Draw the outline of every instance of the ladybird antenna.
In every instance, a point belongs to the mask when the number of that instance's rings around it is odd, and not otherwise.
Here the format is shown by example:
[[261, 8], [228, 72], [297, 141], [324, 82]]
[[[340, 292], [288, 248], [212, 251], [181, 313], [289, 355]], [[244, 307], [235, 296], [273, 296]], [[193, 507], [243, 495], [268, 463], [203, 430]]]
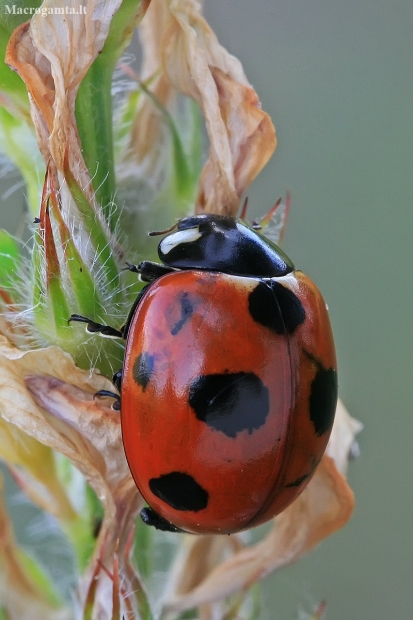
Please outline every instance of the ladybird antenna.
[[278, 243], [281, 244], [283, 240], [289, 216], [291, 204], [291, 195], [289, 191], [287, 191], [286, 196], [285, 206], [285, 210], [283, 215], [282, 224], [280, 230]]
[[260, 230], [264, 228], [268, 225], [278, 208], [281, 203], [281, 198], [278, 199], [278, 200], [265, 216], [258, 220], [254, 220], [251, 224], [252, 228], [255, 230]]
[[240, 215], [240, 219], [245, 221], [247, 212], [248, 204], [248, 196], [247, 196], [244, 201]]
[[276, 212], [281, 203], [282, 199], [283, 198], [279, 198], [275, 204], [262, 219], [260, 222], [261, 227], [265, 228], [269, 223]]
[[157, 236], [166, 234], [173, 231], [173, 230], [177, 228], [178, 224], [179, 223], [175, 223], [174, 225], [167, 229], [162, 231], [152, 231], [148, 233], [148, 236]]

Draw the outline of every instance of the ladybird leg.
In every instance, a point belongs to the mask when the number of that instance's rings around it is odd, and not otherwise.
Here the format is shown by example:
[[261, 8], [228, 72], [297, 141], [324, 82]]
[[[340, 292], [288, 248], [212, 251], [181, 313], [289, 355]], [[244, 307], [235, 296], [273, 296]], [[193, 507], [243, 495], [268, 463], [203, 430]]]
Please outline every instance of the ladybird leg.
[[71, 321], [87, 323], [86, 330], [89, 333], [99, 333], [101, 336], [111, 338], [123, 338], [123, 332], [112, 327], [108, 325], [104, 325], [96, 322], [88, 318], [81, 315], [76, 314], [72, 314], [68, 320], [69, 324]]
[[113, 384], [120, 393], [121, 389], [122, 375], [123, 370], [122, 369], [118, 371], [113, 375], [112, 382]]
[[172, 532], [183, 532], [185, 531], [173, 525], [157, 513], [150, 507], [146, 507], [140, 511], [140, 515], [144, 523], [148, 525], [152, 526], [159, 530], [163, 531]]
[[116, 411], [120, 411], [120, 396], [117, 394], [111, 391], [107, 390], [100, 390], [94, 394], [94, 397], [111, 397], [115, 399], [115, 401], [112, 406], [112, 408]]
[[143, 261], [137, 265], [129, 264], [131, 263], [126, 262], [127, 267], [124, 269], [132, 272], [140, 274], [141, 280], [145, 282], [152, 282], [162, 276], [175, 270], [171, 268], [151, 261]]

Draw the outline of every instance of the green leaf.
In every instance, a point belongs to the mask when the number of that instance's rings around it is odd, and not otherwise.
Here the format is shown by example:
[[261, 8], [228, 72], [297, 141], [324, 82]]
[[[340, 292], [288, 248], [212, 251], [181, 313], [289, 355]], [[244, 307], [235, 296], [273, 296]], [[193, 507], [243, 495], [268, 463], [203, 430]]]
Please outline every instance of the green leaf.
[[71, 330], [68, 324], [68, 318], [70, 314], [69, 306], [62, 283], [60, 266], [48, 210], [46, 208], [39, 232], [35, 237], [33, 253], [34, 278], [34, 314], [36, 327], [44, 334], [55, 341], [71, 339]]
[[[19, 169], [25, 181], [29, 207], [33, 216], [38, 215], [42, 173], [44, 169], [44, 163], [39, 152], [33, 128], [26, 121], [16, 117], [6, 110], [0, 107], [0, 149]], [[27, 92], [24, 93], [28, 102]]]
[[33, 282], [32, 291], [34, 323], [36, 328], [43, 334], [48, 332], [50, 327], [50, 323], [47, 310], [45, 292], [42, 263], [43, 263], [44, 254], [40, 237], [37, 233], [34, 237], [34, 243], [32, 253], [32, 272]]
[[196, 609], [192, 609], [181, 613], [178, 618], [178, 620], [194, 620], [199, 617]]
[[[95, 534], [95, 513], [102, 514], [101, 505], [95, 494], [90, 488], [84, 478], [67, 457], [61, 454], [55, 454], [59, 477], [67, 490], [69, 497], [76, 497], [76, 505], [78, 513], [77, 518], [63, 521], [61, 521], [62, 528], [72, 545], [80, 572], [86, 569], [92, 555], [96, 541]], [[92, 501], [92, 497], [96, 498]]]
[[251, 611], [249, 615], [249, 620], [254, 620], [261, 615], [262, 607], [261, 584], [257, 582], [250, 587], [249, 594], [251, 599], [252, 607]]
[[73, 240], [68, 227], [64, 221], [56, 199], [56, 195], [52, 193], [50, 198], [53, 205], [53, 212], [58, 224], [60, 239], [60, 243], [63, 250], [64, 261], [70, 279], [71, 287], [75, 296], [76, 301], [75, 303], [77, 312], [89, 317], [99, 317], [103, 312], [103, 306], [96, 286], [92, 275], [88, 267], [82, 258]]
[[[142, 94], [140, 90], [135, 90], [130, 92], [124, 101], [119, 120], [115, 127], [115, 144], [117, 148], [122, 147], [124, 142], [128, 137], [135, 118], [136, 112]], [[115, 155], [119, 156], [120, 152], [116, 151]]]
[[112, 250], [107, 233], [102, 223], [97, 216], [92, 206], [85, 195], [83, 191], [71, 173], [69, 167], [66, 166], [65, 173], [66, 181], [83, 220], [84, 225], [89, 235], [99, 261], [102, 266], [107, 287], [113, 295], [113, 302], [121, 300], [119, 272]]
[[20, 252], [18, 244], [10, 234], [4, 230], [0, 229], [0, 286], [9, 286], [13, 284], [20, 261]]
[[170, 182], [166, 184], [163, 190], [156, 199], [159, 204], [167, 203], [171, 207], [175, 207], [175, 213], [176, 217], [182, 217], [184, 211], [187, 207], [192, 206], [196, 196], [200, 173], [202, 168], [203, 134], [201, 115], [198, 105], [190, 99], [186, 99], [187, 109], [184, 118], [185, 127], [180, 126], [179, 119], [175, 120], [166, 108], [149, 89], [147, 84], [139, 83], [141, 89], [149, 97], [160, 112], [170, 133], [172, 144], [172, 154], [169, 172]]
[[[189, 158], [187, 157], [181, 137], [174, 119], [166, 108], [148, 88], [146, 84], [140, 82], [140, 87], [144, 92], [152, 101], [162, 115], [165, 123], [169, 130], [171, 135], [173, 148], [173, 165], [172, 170], [174, 190], [178, 202], [185, 203], [191, 199], [193, 192], [194, 176], [194, 172], [191, 168], [189, 162]], [[197, 143], [195, 140], [192, 148], [195, 150]]]
[[86, 507], [87, 517], [90, 524], [90, 530], [95, 538], [96, 538], [99, 532], [102, 521], [104, 517], [104, 513], [102, 505], [95, 492], [89, 485], [86, 485]]
[[78, 564], [80, 572], [82, 572], [86, 569], [94, 551], [96, 541], [93, 535], [88, 518], [79, 517], [78, 519], [65, 522], [61, 522], [62, 528], [72, 545]]
[[70, 315], [69, 306], [64, 290], [61, 275], [60, 265], [59, 261], [48, 209], [45, 209], [43, 228], [44, 239], [42, 240], [45, 254], [46, 282], [46, 302], [49, 307], [54, 328], [57, 337], [65, 339], [71, 337], [71, 331], [69, 326], [67, 320]]
[[153, 535], [152, 528], [147, 526], [140, 518], [138, 518], [135, 525], [134, 546], [134, 561], [138, 568], [140, 574], [144, 580], [147, 580], [153, 572]]
[[51, 606], [57, 608], [61, 607], [62, 602], [50, 579], [36, 561], [28, 554], [19, 548], [17, 552], [20, 562], [24, 567], [30, 579], [34, 583], [37, 593]]
[[5, 608], [1, 606], [0, 609], [0, 620], [10, 620], [10, 618]]

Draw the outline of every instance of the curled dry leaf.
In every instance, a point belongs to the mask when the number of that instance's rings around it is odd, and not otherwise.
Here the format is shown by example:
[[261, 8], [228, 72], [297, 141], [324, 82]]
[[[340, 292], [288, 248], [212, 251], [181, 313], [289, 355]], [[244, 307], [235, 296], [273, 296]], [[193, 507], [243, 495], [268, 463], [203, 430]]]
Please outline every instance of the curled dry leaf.
[[[82, 189], [91, 205], [95, 208], [96, 214], [100, 216], [88, 169], [83, 158], [75, 117], [75, 102], [80, 84], [93, 62], [103, 49], [114, 16], [122, 4], [122, 0], [88, 0], [86, 13], [81, 9], [84, 5], [81, 0], [45, 0], [42, 4], [42, 14], [35, 14], [30, 21], [23, 24], [14, 31], [7, 48], [6, 63], [17, 72], [24, 81], [30, 97], [32, 119], [36, 130], [39, 148], [51, 174], [56, 176], [55, 185], [59, 188], [58, 177], [60, 181], [60, 190], [65, 210], [73, 212], [73, 204], [67, 184], [61, 181], [70, 175]], [[131, 33], [134, 24], [144, 15], [150, 0], [144, 0], [136, 3], [136, 14], [122, 34], [126, 40]], [[63, 18], [66, 12], [70, 12], [70, 18]], [[51, 14], [44, 15], [52, 8]]]
[[[231, 164], [233, 168], [233, 181], [226, 175], [223, 179], [222, 155], [219, 149], [221, 145], [212, 139], [209, 159], [205, 165], [201, 177], [200, 190], [198, 196], [198, 210], [209, 212], [213, 210], [215, 203], [224, 205], [224, 214], [235, 215], [239, 204], [239, 199], [270, 158], [276, 146], [275, 133], [270, 117], [261, 108], [260, 103], [257, 95], [251, 86], [237, 82], [218, 67], [212, 67], [211, 72], [217, 89], [219, 101], [219, 111], [226, 128], [231, 154]], [[227, 197], [218, 193], [224, 179], [228, 186], [229, 193]]]
[[[339, 403], [335, 422], [327, 454], [323, 458], [314, 476], [305, 490], [290, 506], [275, 519], [274, 525], [267, 536], [259, 543], [241, 550], [214, 568], [206, 575], [201, 572], [202, 578], [196, 583], [188, 577], [188, 571], [197, 572], [193, 565], [189, 569], [188, 558], [197, 544], [196, 540], [188, 539], [185, 555], [181, 555], [174, 571], [172, 592], [165, 604], [164, 613], [181, 611], [204, 604], [218, 601], [236, 592], [247, 588], [270, 573], [294, 562], [317, 545], [320, 541], [345, 525], [351, 515], [354, 504], [353, 494], [343, 475], [347, 460], [348, 451], [356, 433], [360, 430], [360, 424], [349, 416], [343, 405]], [[210, 545], [214, 544], [215, 537], [211, 537]]]
[[363, 428], [362, 423], [349, 415], [341, 400], [338, 400], [335, 418], [335, 422], [331, 436], [325, 453], [330, 456], [334, 461], [339, 471], [344, 474], [346, 474], [350, 452], [355, 441], [355, 437]]
[[[193, 98], [203, 111], [210, 143], [209, 157], [202, 172], [197, 202], [197, 212], [211, 212], [235, 215], [243, 192], [268, 161], [276, 146], [275, 130], [270, 118], [261, 108], [257, 95], [248, 82], [240, 62], [224, 49], [202, 15], [201, 4], [195, 0], [153, 0], [140, 29], [144, 54], [143, 77], [160, 74], [151, 88], [165, 106], [176, 91]], [[136, 135], [135, 149], [139, 159], [146, 154], [147, 136]], [[151, 102], [147, 101], [143, 105], [153, 111], [140, 111], [148, 119], [156, 113]], [[155, 127], [158, 121], [148, 125]]]
[[[150, 81], [150, 90], [159, 103], [166, 107], [174, 100], [175, 92], [161, 68], [161, 57], [162, 41], [170, 20], [170, 16], [165, 3], [152, 0], [145, 16], [138, 28], [142, 49], [142, 62], [140, 74], [140, 78], [143, 83]], [[160, 112], [149, 97], [144, 97], [133, 124], [130, 141], [126, 155], [126, 161], [132, 154], [139, 167], [139, 175], [143, 178], [148, 178], [156, 186], [164, 165], [163, 127], [160, 116]]]
[[23, 78], [30, 96], [32, 118], [36, 129], [39, 147], [46, 163], [52, 159], [58, 171], [63, 172], [65, 159], [67, 154], [71, 171], [92, 202], [94, 197], [90, 187], [90, 178], [83, 159], [74, 115], [75, 101], [79, 85], [93, 61], [101, 50], [105, 42], [113, 16], [121, 4], [121, 0], [94, 0], [88, 2], [86, 14], [78, 10], [80, 3], [76, 0], [45, 0], [41, 7], [46, 12], [51, 6], [55, 10], [61, 8], [63, 12], [68, 8], [74, 12], [69, 19], [63, 19], [60, 14], [44, 16], [40, 14], [34, 15], [30, 21], [23, 24], [15, 30], [8, 45], [6, 61]]
[[[13, 395], [21, 391], [25, 394], [26, 390], [23, 384], [19, 390], [16, 383], [22, 384], [22, 379], [19, 375], [19, 370], [13, 371], [14, 365], [19, 358], [20, 354], [19, 350], [12, 345], [5, 336], [0, 336], [0, 390], [2, 397], [0, 401], [0, 457], [5, 461], [20, 485], [32, 500], [42, 508], [60, 519], [67, 520], [75, 519], [76, 515], [62, 483], [57, 474], [53, 453], [50, 447], [44, 445], [33, 435], [28, 434], [18, 425], [13, 422], [20, 403], [25, 401], [19, 397], [17, 402], [13, 402]], [[4, 387], [10, 390], [5, 392]]]
[[[141, 500], [129, 472], [122, 446], [119, 414], [112, 410], [110, 401], [93, 397], [99, 389], [112, 389], [109, 380], [97, 374], [78, 369], [69, 355], [56, 347], [23, 352], [13, 347], [5, 338], [0, 337], [0, 389], [2, 396], [0, 407], [3, 420], [42, 445], [41, 450], [53, 449], [65, 455], [82, 473], [101, 501], [104, 509], [104, 518], [95, 551], [94, 563], [99, 559], [109, 571], [117, 543], [121, 552], [124, 548], [136, 515], [141, 505]], [[35, 451], [33, 458], [39, 456]]]
[[[26, 564], [22, 558], [21, 551], [15, 542], [10, 521], [4, 508], [3, 499], [0, 495], [0, 597], [1, 605], [7, 612], [7, 617], [11, 620], [39, 620], [70, 620], [70, 615], [67, 609], [58, 609], [50, 603], [39, 589], [37, 584], [27, 570]], [[0, 494], [3, 489], [3, 482], [0, 476]]]
[[244, 548], [244, 544], [240, 535], [235, 534], [231, 536], [213, 536], [209, 535], [187, 536], [184, 537], [175, 562], [175, 568], [168, 585], [168, 591], [172, 593], [186, 593], [197, 587], [219, 563], [237, 553]]
[[[131, 477], [124, 454], [122, 445], [119, 413], [112, 410], [109, 402], [101, 402], [91, 393], [54, 377], [32, 375], [27, 377], [25, 382], [36, 403], [53, 416], [59, 429], [59, 419], [63, 423], [59, 431], [61, 442], [53, 447], [67, 456], [82, 473], [101, 501], [104, 511], [104, 516], [89, 573], [89, 578], [98, 576], [99, 585], [94, 603], [103, 610], [109, 608], [108, 602], [112, 596], [111, 587], [105, 574], [99, 570], [102, 565], [106, 571], [112, 571], [114, 558], [119, 557], [119, 564], [122, 571], [124, 589], [129, 592], [135, 576], [129, 569], [128, 554], [128, 542], [137, 515], [142, 505], [142, 500]], [[82, 584], [84, 596], [88, 587], [89, 579]], [[128, 573], [131, 581], [126, 583]]]

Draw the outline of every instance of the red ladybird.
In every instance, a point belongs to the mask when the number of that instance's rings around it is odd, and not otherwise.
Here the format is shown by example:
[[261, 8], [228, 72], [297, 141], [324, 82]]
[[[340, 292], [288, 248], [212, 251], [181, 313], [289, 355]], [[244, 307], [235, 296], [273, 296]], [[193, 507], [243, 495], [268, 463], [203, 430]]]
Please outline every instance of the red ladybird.
[[[322, 457], [332, 428], [337, 398], [336, 362], [333, 338], [325, 302], [314, 283], [298, 270], [279, 248], [240, 220], [225, 216], [201, 215], [181, 219], [176, 228], [160, 242], [158, 252], [163, 265], [145, 262], [134, 268], [148, 284], [137, 299], [122, 334], [127, 339], [123, 370], [115, 376], [115, 383], [120, 390], [122, 432], [126, 457], [138, 488], [149, 505], [141, 514], [145, 522], [161, 529], [197, 533], [230, 533], [256, 526], [279, 514], [304, 490]], [[73, 319], [88, 322], [89, 330], [114, 335], [116, 331], [74, 314]]]

